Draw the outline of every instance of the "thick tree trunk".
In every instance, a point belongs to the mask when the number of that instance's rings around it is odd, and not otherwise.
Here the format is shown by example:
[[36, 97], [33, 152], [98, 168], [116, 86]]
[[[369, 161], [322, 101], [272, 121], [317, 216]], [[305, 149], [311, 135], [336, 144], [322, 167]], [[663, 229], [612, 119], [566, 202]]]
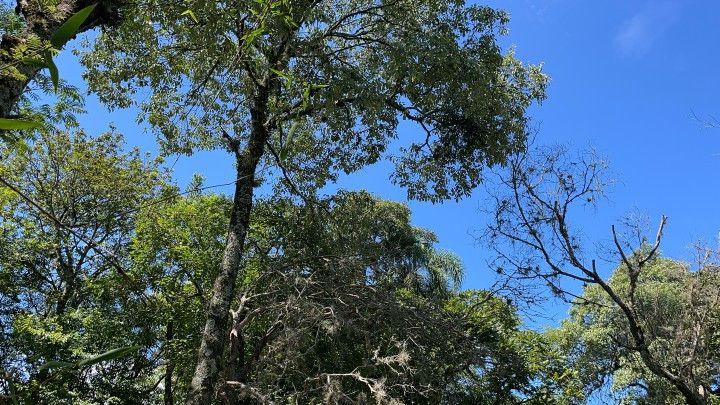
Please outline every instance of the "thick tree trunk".
[[[38, 73], [39, 69], [28, 66], [22, 65], [17, 67], [20, 76], [11, 76], [6, 73], [4, 68], [0, 75], [0, 118], [10, 117], [14, 108], [21, 96], [30, 80]], [[10, 58], [0, 56], [0, 65], [5, 66], [11, 62]], [[4, 36], [0, 48], [3, 50], [8, 49], [7, 43]]]
[[258, 163], [264, 152], [264, 147], [269, 135], [267, 124], [267, 109], [269, 94], [267, 86], [260, 86], [251, 110], [252, 128], [246, 149], [241, 153], [237, 153], [237, 180], [234, 195], [228, 234], [219, 273], [215, 280], [207, 312], [207, 318], [199, 351], [197, 364], [186, 404], [210, 404], [213, 398], [223, 362], [223, 352], [228, 340], [228, 319], [241, 261], [252, 208], [255, 173]]
[[[27, 27], [21, 32], [14, 35], [3, 35], [0, 45], [0, 96], [0, 118], [11, 116], [14, 108], [29, 83], [41, 69], [37, 67], [24, 64], [12, 56], [17, 50], [22, 48], [32, 37], [48, 42], [54, 32], [71, 16], [83, 8], [98, 2], [95, 0], [62, 0], [53, 8], [47, 7], [44, 2], [28, 0], [17, 0], [16, 12], [24, 17]], [[119, 23], [121, 18], [119, 10], [129, 0], [108, 0], [100, 2], [79, 31], [83, 32], [100, 25], [110, 26]]]
[[703, 390], [699, 388], [696, 388], [689, 384], [684, 382], [678, 384], [674, 384], [681, 392], [683, 396], [689, 405], [708, 405], [708, 400]]

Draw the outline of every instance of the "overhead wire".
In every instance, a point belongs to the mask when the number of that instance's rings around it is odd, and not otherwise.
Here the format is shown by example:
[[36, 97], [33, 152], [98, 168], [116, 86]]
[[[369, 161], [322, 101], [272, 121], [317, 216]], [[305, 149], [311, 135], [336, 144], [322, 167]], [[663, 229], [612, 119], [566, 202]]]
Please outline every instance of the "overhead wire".
[[[132, 284], [137, 285], [137, 281], [132, 278], [125, 269], [116, 255], [99, 243], [77, 231], [74, 227], [64, 223], [56, 216], [43, 207], [43, 206], [21, 190], [17, 186], [0, 174], [0, 184], [8, 188], [48, 219], [59, 228], [81, 241], [91, 248], [99, 255], [106, 259], [111, 266], [125, 279]], [[175, 193], [171, 195], [152, 200], [135, 208], [118, 214], [120, 216], [128, 215], [139, 211], [151, 206], [157, 205], [185, 195], [215, 188], [232, 185], [242, 180], [252, 176], [253, 175], [246, 175], [229, 182], [200, 187], [195, 189]], [[138, 290], [142, 296], [149, 299], [150, 298], [141, 287]], [[266, 169], [264, 168], [257, 173], [261, 173]]]

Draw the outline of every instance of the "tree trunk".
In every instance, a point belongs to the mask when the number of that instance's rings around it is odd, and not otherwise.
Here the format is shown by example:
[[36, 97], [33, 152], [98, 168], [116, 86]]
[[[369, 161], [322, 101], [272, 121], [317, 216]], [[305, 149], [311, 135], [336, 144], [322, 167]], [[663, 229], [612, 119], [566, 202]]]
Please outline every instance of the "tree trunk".
[[[245, 355], [245, 348], [244, 331], [241, 325], [242, 321], [233, 318], [233, 325], [231, 329], [229, 337], [230, 343], [230, 351], [225, 369], [225, 373], [224, 377], [226, 381], [236, 381], [244, 383], [241, 371], [244, 367]], [[221, 395], [224, 395], [224, 401], [229, 405], [234, 405], [239, 403], [238, 392], [233, 388], [226, 386]], [[238, 311], [237, 316], [241, 316], [240, 311]]]
[[681, 392], [686, 401], [690, 405], [707, 405], [707, 398], [704, 392], [701, 388], [694, 388], [693, 385], [683, 382], [679, 383], [673, 383]]
[[[17, 66], [20, 76], [15, 77], [8, 75], [4, 68], [0, 75], [0, 118], [8, 117], [12, 115], [12, 111], [20, 98], [30, 80], [34, 77], [40, 69], [24, 65]], [[0, 49], [4, 50], [9, 49], [11, 53], [13, 49], [9, 47], [4, 35], [0, 45]], [[11, 62], [10, 58], [0, 56], [0, 65], [4, 66]]]
[[597, 283], [619, 307], [623, 313], [627, 321], [633, 341], [636, 346], [636, 350], [643, 362], [653, 374], [669, 382], [679, 390], [689, 405], [707, 405], [707, 399], [700, 390], [694, 389], [693, 385], [685, 381], [681, 376], [673, 374], [659, 363], [655, 356], [651, 353], [642, 328], [638, 320], [634, 309], [630, 308], [626, 302], [616, 294], [614, 290], [596, 274], [594, 274]]
[[[37, 38], [47, 43], [58, 28], [71, 16], [80, 10], [98, 1], [94, 0], [63, 0], [59, 2], [53, 11], [43, 2], [28, 0], [17, 0], [16, 12], [24, 17], [26, 24], [25, 30], [14, 35], [3, 35], [0, 44], [0, 90], [0, 118], [11, 116], [16, 105], [29, 83], [41, 69], [35, 66], [26, 65], [12, 56], [16, 49], [20, 49], [31, 38]], [[100, 3], [81, 27], [80, 32], [86, 31], [100, 25], [109, 26], [119, 23], [121, 19], [119, 10], [129, 0], [108, 0]], [[36, 57], [40, 55], [25, 55]]]
[[207, 318], [199, 351], [197, 364], [186, 404], [210, 404], [213, 398], [223, 362], [223, 352], [227, 342], [229, 314], [241, 261], [252, 208], [255, 179], [255, 173], [258, 163], [264, 152], [264, 147], [269, 135], [267, 124], [267, 110], [269, 91], [267, 85], [260, 86], [251, 109], [252, 129], [246, 148], [241, 154], [236, 150], [237, 162], [237, 177], [228, 233], [219, 274], [215, 279], [207, 312]]
[[[165, 374], [164, 379], [164, 405], [174, 405], [173, 391], [172, 386], [172, 375], [174, 371], [175, 364], [168, 359], [166, 366]], [[174, 325], [173, 321], [169, 321], [166, 328], [166, 338], [165, 343], [167, 346], [171, 342], [174, 337]]]

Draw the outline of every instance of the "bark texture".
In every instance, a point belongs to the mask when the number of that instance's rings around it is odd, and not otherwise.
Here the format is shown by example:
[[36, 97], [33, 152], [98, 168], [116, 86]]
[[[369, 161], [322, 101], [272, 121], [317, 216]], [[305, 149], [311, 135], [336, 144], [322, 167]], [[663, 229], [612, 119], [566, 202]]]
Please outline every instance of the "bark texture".
[[[121, 10], [130, 1], [124, 0], [64, 0], [51, 7], [47, 1], [27, 0], [18, 0], [14, 11], [23, 17], [26, 27], [20, 32], [13, 35], [4, 34], [0, 42], [0, 118], [11, 117], [16, 106], [29, 82], [33, 80], [41, 68], [23, 63], [18, 57], [19, 51], [25, 47], [30, 40], [39, 40], [46, 44], [55, 32], [69, 17], [91, 4], [98, 3], [95, 9], [82, 26], [80, 32], [86, 31], [98, 26], [111, 26], [121, 22]], [[25, 55], [29, 57], [34, 55]]]
[[249, 224], [254, 192], [256, 168], [264, 152], [266, 142], [269, 135], [267, 119], [267, 111], [269, 92], [266, 84], [259, 87], [251, 109], [252, 129], [248, 142], [244, 150], [240, 151], [238, 144], [234, 145], [237, 163], [237, 177], [228, 234], [219, 273], [214, 283], [207, 311], [207, 318], [199, 351], [197, 364], [191, 386], [191, 390], [186, 404], [208, 404], [212, 402], [219, 376], [223, 367], [223, 350], [227, 343], [228, 321], [237, 277], [239, 273], [243, 250]]

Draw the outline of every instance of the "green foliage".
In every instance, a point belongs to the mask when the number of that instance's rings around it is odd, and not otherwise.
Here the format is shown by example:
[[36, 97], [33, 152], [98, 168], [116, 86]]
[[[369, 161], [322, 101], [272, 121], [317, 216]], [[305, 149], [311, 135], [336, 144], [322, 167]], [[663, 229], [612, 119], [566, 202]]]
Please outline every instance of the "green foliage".
[[53, 58], [53, 53], [50, 49], [44, 53], [44, 57], [43, 61], [48, 70], [50, 77], [51, 81], [53, 85], [56, 92], [59, 85], [59, 71], [55, 63], [52, 58]]
[[19, 33], [24, 29], [26, 24], [20, 16], [14, 12], [14, 11], [9, 5], [4, 2], [0, 3], [0, 32], [2, 32], [6, 35], [15, 35]]
[[199, 21], [196, 16], [194, 12], [191, 10], [189, 9], [181, 13], [181, 15], [186, 15], [190, 17], [195, 23], [199, 23]]
[[66, 368], [78, 368], [85, 367], [123, 357], [138, 351], [141, 348], [137, 346], [130, 346], [121, 348], [113, 349], [99, 355], [81, 360], [75, 363], [53, 360], [46, 363], [39, 367], [37, 371], [41, 371], [49, 369]]
[[[191, 153], [200, 149], [226, 148], [241, 155], [255, 127], [265, 126], [273, 156], [263, 156], [291, 173], [298, 187], [312, 193], [337, 177], [388, 157], [396, 166], [393, 181], [407, 188], [410, 197], [434, 202], [466, 196], [481, 182], [484, 167], [505, 164], [506, 156], [525, 147], [528, 106], [543, 99], [547, 80], [538, 67], [523, 64], [495, 43], [508, 20], [507, 14], [490, 8], [436, 0], [379, 2], [365, 0], [313, 1], [177, 2], [142, 0], [126, 7], [123, 24], [100, 33], [94, 49], [83, 56], [91, 89], [112, 107], [138, 105], [167, 153]], [[29, 66], [48, 68], [49, 77], [39, 76], [38, 84], [61, 95], [58, 107], [25, 108], [27, 121], [0, 121], [9, 130], [36, 129], [27, 149], [1, 147], [10, 158], [0, 165], [0, 175], [17, 185], [26, 197], [0, 187], [0, 365], [10, 378], [0, 385], [0, 392], [31, 403], [157, 403], [182, 398], [188, 390], [213, 284], [225, 257], [225, 238], [233, 202], [224, 196], [200, 194], [201, 182], [195, 179], [185, 196], [167, 183], [159, 162], [123, 149], [122, 138], [112, 131], [92, 139], [80, 130], [71, 113], [82, 107], [75, 90], [62, 85], [53, 57], [83, 26], [95, 8], [93, 4], [70, 16], [46, 41], [32, 36], [6, 56]], [[376, 403], [570, 403], [582, 395], [554, 336], [521, 330], [515, 307], [485, 291], [460, 291], [464, 266], [452, 252], [438, 250], [436, 235], [412, 225], [408, 206], [360, 192], [344, 192], [302, 204], [280, 191], [271, 198], [254, 202], [242, 263], [241, 291], [233, 299], [230, 344], [221, 395], [246, 401]], [[402, 119], [414, 123], [411, 136], [394, 145]], [[24, 80], [24, 72], [10, 65], [1, 74]], [[3, 13], [3, 24], [14, 30], [20, 29]], [[142, 102], [135, 93], [147, 90], [151, 96]], [[45, 11], [62, 12], [53, 1]]]
[[[149, 204], [139, 212], [129, 254], [133, 264], [132, 277], [149, 290], [153, 300], [136, 300], [129, 302], [126, 309], [141, 317], [138, 323], [153, 325], [155, 344], [160, 347], [164, 367], [173, 367], [176, 378], [174, 389], [175, 396], [179, 401], [183, 396], [191, 379], [210, 288], [219, 268], [223, 250], [227, 219], [229, 215], [230, 202], [225, 196], [211, 195], [202, 195], [195, 193], [189, 196], [164, 199]], [[171, 339], [166, 338], [168, 327], [173, 331]]]
[[58, 52], [73, 37], [79, 32], [81, 27], [93, 11], [98, 4], [93, 4], [80, 10], [71, 16], [54, 32], [49, 41], [52, 48], [47, 49], [42, 55], [43, 59], [43, 63], [48, 69], [56, 93], [59, 85], [59, 72], [57, 67], [53, 60], [54, 53]]
[[76, 363], [76, 367], [84, 367], [124, 357], [132, 353], [136, 352], [141, 348], [138, 346], [130, 346], [121, 348], [113, 349], [99, 355], [92, 357], [84, 359]]
[[36, 128], [41, 125], [38, 122], [18, 119], [14, 119], [0, 118], [0, 130], [19, 130]]
[[[716, 385], [720, 376], [718, 352], [712, 340], [717, 333], [720, 320], [717, 315], [719, 276], [716, 266], [708, 266], [692, 272], [685, 263], [661, 258], [642, 270], [637, 287], [635, 306], [652, 353], [668, 369], [681, 375], [690, 375], [695, 380], [689, 381], [696, 387], [703, 385], [706, 392]], [[632, 349], [633, 345], [626, 319], [598, 285], [594, 285], [586, 288], [582, 297], [590, 303], [573, 305], [570, 316], [554, 334], [559, 335], [562, 349], [568, 353], [569, 365], [579, 371], [578, 377], [587, 395], [605, 388], [621, 403], [682, 403], [683, 398], [674, 386], [649, 371], [636, 351]], [[625, 267], [619, 267], [612, 276], [609, 283], [622, 298], [628, 295], [628, 276]]]
[[[251, 223], [242, 289], [248, 298], [249, 311], [261, 310], [243, 329], [245, 369], [239, 371], [249, 385], [266, 388], [276, 399], [322, 402], [326, 398], [373, 398], [372, 384], [383, 384], [387, 397], [410, 402], [453, 403], [488, 403], [534, 397], [542, 404], [557, 400], [560, 388], [539, 383], [568, 372], [558, 365], [557, 356], [537, 333], [517, 331], [520, 322], [509, 304], [482, 291], [457, 292], [463, 269], [457, 257], [432, 247], [438, 241], [432, 233], [412, 226], [407, 205], [378, 199], [365, 192], [342, 192], [316, 205], [298, 205], [290, 199], [278, 197], [258, 202]], [[154, 385], [169, 367], [174, 379], [172, 395], [179, 401], [189, 387], [209, 289], [220, 266], [231, 200], [222, 196], [198, 194], [202, 183], [196, 183], [187, 197], [178, 197], [175, 189], [156, 190], [159, 173], [136, 155], [119, 153], [120, 137], [110, 134], [95, 139], [58, 133], [39, 138], [28, 156], [15, 156], [2, 170], [28, 182], [22, 187], [48, 206], [50, 196], [41, 193], [52, 185], [55, 214], [70, 211], [77, 230], [88, 228], [126, 268], [128, 279], [115, 272], [105, 256], [97, 255], [67, 271], [75, 277], [70, 302], [59, 309], [65, 295], [42, 277], [55, 279], [60, 286], [72, 280], [54, 267], [53, 252], [75, 246], [76, 240], [19, 207], [12, 192], [0, 194], [0, 206], [9, 213], [3, 216], [10, 244], [0, 244], [4, 271], [1, 299], [21, 301], [3, 315], [13, 327], [4, 331], [4, 346], [8, 351], [6, 370], [30, 374], [30, 380], [14, 384], [18, 397], [67, 403], [122, 401], [160, 402], [161, 390]], [[132, 345], [132, 357], [116, 357], [127, 350], [115, 350], [89, 360], [91, 353]], [[283, 333], [267, 333], [280, 321]], [[40, 293], [46, 297], [39, 302], [32, 299]]]
[[[258, 202], [253, 219], [243, 287], [260, 296], [251, 301], [254, 309], [267, 309], [248, 325], [244, 337], [247, 357], [263, 346], [269, 352], [248, 362], [256, 363], [246, 377], [254, 383], [275, 385], [282, 374], [300, 384], [324, 372], [346, 371], [372, 359], [373, 353], [367, 345], [371, 342], [381, 344], [379, 350], [396, 350], [397, 340], [405, 333], [397, 323], [408, 317], [418, 316], [412, 308], [403, 309], [402, 301], [416, 296], [413, 306], [425, 307], [421, 312], [440, 322], [426, 300], [435, 291], [450, 291], [442, 278], [429, 276], [425, 269], [432, 263], [434, 236], [409, 225], [409, 209], [401, 204], [377, 200], [368, 194], [343, 192], [333, 197], [333, 207], [329, 213], [310, 206], [297, 206], [285, 198]], [[171, 364], [177, 377], [174, 395], [181, 399], [189, 383], [193, 368], [194, 352], [199, 342], [203, 309], [208, 291], [219, 268], [230, 201], [223, 197], [208, 195], [193, 195], [158, 206], [151, 206], [138, 220], [131, 253], [135, 264], [134, 277], [153, 287], [158, 317], [147, 322], [163, 325], [173, 321], [174, 338], [164, 343], [166, 364]], [[289, 340], [278, 337], [263, 343], [272, 318], [281, 318]], [[318, 316], [318, 305], [323, 302], [334, 302], [336, 315], [350, 309], [349, 317], [356, 320]], [[281, 392], [289, 397], [308, 398], [306, 393], [289, 391], [286, 386]], [[302, 296], [293, 298], [293, 291], [303, 285], [311, 298]], [[302, 357], [279, 360], [292, 347], [294, 353], [305, 353]], [[363, 390], [356, 382], [344, 381], [344, 385], [349, 391]], [[444, 268], [460, 265], [445, 253]], [[291, 302], [298, 312], [283, 313], [284, 302]], [[408, 298], [393, 298], [391, 290], [407, 291]], [[448, 327], [432, 331], [446, 339]], [[379, 335], [361, 337], [365, 330], [376, 330]], [[376, 325], [364, 327], [358, 322], [372, 322]], [[312, 335], [317, 343], [307, 348]], [[443, 358], [439, 358], [426, 365], [435, 364]], [[432, 344], [442, 341], [438, 335]], [[354, 341], [366, 343], [356, 347]], [[369, 289], [368, 284], [382, 290]], [[324, 380], [313, 382], [322, 386]], [[447, 270], [458, 274], [459, 269]], [[277, 368], [281, 363], [286, 371]]]
[[[531, 387], [547, 367], [536, 362], [549, 359], [536, 335], [517, 332], [518, 318], [504, 300], [480, 291], [458, 293], [456, 284], [463, 270], [457, 259], [448, 253], [434, 250], [435, 235], [410, 225], [410, 212], [404, 204], [380, 200], [367, 193], [342, 192], [327, 201], [327, 208], [298, 205], [283, 197], [259, 202], [252, 221], [243, 290], [250, 298], [250, 310], [262, 310], [242, 331], [245, 343], [246, 383], [266, 388], [278, 399], [316, 402], [328, 398], [373, 398], [368, 381], [386, 385], [388, 397], [414, 402], [453, 403], [483, 403], [500, 398], [513, 399], [508, 390], [520, 390], [526, 398], [540, 391]], [[131, 282], [112, 272], [76, 286], [79, 296], [72, 308], [60, 313], [52, 307], [59, 299], [41, 284], [30, 288], [45, 292], [52, 317], [19, 309], [8, 315], [14, 322], [6, 342], [34, 374], [26, 389], [20, 384], [19, 397], [48, 398], [61, 402], [129, 400], [140, 397], [144, 403], [159, 401], [161, 391], [151, 388], [169, 366], [174, 379], [173, 396], [179, 400], [187, 390], [192, 373], [209, 289], [220, 264], [230, 202], [226, 197], [194, 193], [182, 198], [169, 191], [143, 203], [132, 220], [133, 236], [127, 243], [127, 260]], [[114, 358], [125, 349], [86, 360], [100, 345], [107, 346], [124, 344], [144, 346], [133, 358]], [[57, 245], [47, 238], [37, 238], [25, 252], [51, 250]], [[72, 371], [106, 357], [114, 357], [111, 362], [95, 364], [91, 374]], [[280, 320], [283, 334], [266, 334]], [[31, 284], [24, 281], [10, 284], [27, 291]], [[103, 185], [89, 182], [91, 190], [101, 191]], [[546, 392], [542, 398], [554, 398], [555, 393]], [[334, 375], [326, 386], [326, 375]], [[493, 367], [486, 367], [490, 355]], [[140, 374], [130, 378], [129, 370]]]
[[[507, 14], [487, 7], [465, 6], [463, 1], [400, 1], [381, 3], [364, 0], [342, 0], [329, 2], [285, 1], [251, 1], [235, 3], [197, 2], [191, 7], [199, 22], [188, 24], [187, 4], [157, 0], [140, 2], [121, 27], [99, 36], [94, 48], [83, 55], [90, 85], [103, 101], [116, 108], [137, 104], [142, 112], [140, 118], [153, 126], [166, 153], [191, 153], [196, 150], [228, 147], [223, 132], [243, 145], [252, 129], [251, 104], [259, 86], [266, 86], [271, 95], [266, 111], [273, 145], [301, 188], [315, 189], [334, 179], [338, 172], [351, 172], [386, 157], [397, 165], [393, 180], [408, 189], [410, 197], [433, 201], [466, 196], [482, 179], [482, 167], [505, 163], [505, 156], [522, 148], [526, 137], [526, 110], [532, 102], [542, 100], [547, 79], [538, 68], [521, 63], [511, 53], [503, 55], [495, 40], [504, 30]], [[391, 146], [398, 137], [398, 125], [403, 118], [416, 124], [398, 146]], [[140, 91], [151, 94], [142, 101], [133, 97]]]
[[[122, 275], [130, 233], [133, 229], [133, 212], [146, 200], [160, 191], [163, 176], [157, 167], [157, 162], [146, 160], [136, 151], [123, 152], [122, 138], [116, 133], [103, 134], [93, 139], [82, 132], [49, 131], [42, 129], [26, 151], [3, 151], [11, 156], [0, 167], [0, 174], [46, 211], [41, 212], [10, 189], [2, 188], [0, 195], [0, 228], [4, 231], [0, 252], [0, 348], [0, 366], [15, 382], [18, 396], [29, 402], [75, 403], [79, 397], [102, 402], [116, 396], [122, 398], [145, 397], [137, 387], [146, 384], [147, 351], [150, 346], [142, 319], [128, 318], [137, 314], [119, 309], [139, 290]], [[110, 348], [140, 345], [144, 348], [135, 356], [115, 357], [128, 354], [131, 349], [107, 352]], [[71, 362], [75, 367], [58, 367]]]
[[12, 135], [12, 133], [7, 131], [18, 131], [36, 128], [41, 125], [39, 122], [26, 120], [16, 119], [0, 118], [0, 139], [4, 142], [6, 146], [13, 148], [22, 148], [25, 146], [21, 140]]
[[[57, 52], [64, 47], [67, 42], [79, 32], [82, 26], [98, 4], [93, 4], [80, 10], [72, 15], [54, 31], [47, 42], [41, 40], [33, 35], [23, 40], [18, 40], [19, 44], [12, 47], [12, 54], [8, 54], [7, 50], [3, 49], [1, 56], [10, 56], [2, 59], [13, 61], [0, 66], [0, 75], [7, 75], [25, 79], [24, 73], [15, 66], [16, 62], [30, 66], [48, 69], [56, 93], [59, 86], [59, 72], [53, 58]], [[0, 27], [5, 35], [18, 35], [26, 25], [17, 14], [12, 12], [3, 5], [0, 11]], [[35, 7], [47, 7], [43, 12], [52, 13], [58, 13], [51, 4], [39, 4]]]
[[[68, 86], [60, 86], [59, 70], [53, 60], [53, 56], [64, 46], [67, 41], [77, 33], [96, 5], [91, 5], [70, 16], [54, 33], [50, 39], [50, 45], [45, 44], [33, 35], [22, 40], [14, 40], [18, 43], [9, 50], [4, 49], [0, 50], [0, 54], [6, 63], [0, 66], [0, 76], [10, 76], [20, 80], [26, 80], [25, 74], [15, 65], [22, 64], [39, 68], [47, 68], [53, 88], [59, 99], [57, 104], [62, 111], [69, 111], [64, 103], [68, 95]], [[24, 142], [27, 138], [27, 132], [18, 132], [40, 127], [43, 121], [51, 121], [50, 117], [36, 117], [32, 119], [0, 118], [0, 139], [8, 146], [15, 148], [22, 149], [26, 147]], [[0, 30], [6, 36], [20, 35], [27, 24], [21, 19], [19, 15], [2, 4], [0, 8]], [[41, 88], [45, 89], [42, 78], [38, 81]], [[23, 110], [27, 103], [21, 103], [19, 110]], [[27, 111], [23, 111], [23, 115], [27, 116]]]
[[489, 365], [468, 370], [461, 380], [452, 385], [447, 403], [470, 404], [510, 404], [519, 402], [533, 404], [576, 404], [584, 398], [581, 388], [577, 383], [577, 372], [568, 366], [565, 355], [557, 344], [557, 338], [551, 334], [519, 329], [521, 322], [513, 307], [500, 297], [494, 297], [483, 291], [475, 291], [469, 290], [461, 293], [449, 300], [445, 307], [452, 313], [465, 313], [467, 320], [466, 326], [470, 336], [481, 336], [491, 354], [486, 361]]
[[[296, 194], [301, 189], [313, 194], [343, 171], [349, 173], [381, 159], [396, 135], [401, 117], [417, 124], [419, 135], [393, 157], [397, 170], [393, 179], [407, 188], [410, 197], [434, 202], [466, 196], [480, 183], [483, 167], [504, 164], [507, 155], [523, 148], [526, 135], [526, 108], [543, 98], [546, 79], [537, 68], [524, 66], [510, 55], [503, 55], [494, 41], [508, 18], [502, 13], [485, 7], [466, 7], [463, 1], [446, 2], [424, 1], [373, 2], [352, 0], [331, 2], [258, 0], [231, 4], [200, 2], [191, 6], [155, 1], [139, 2], [111, 38], [100, 35], [92, 52], [85, 54], [89, 83], [103, 101], [115, 107], [139, 106], [141, 120], [150, 123], [166, 153], [192, 154], [195, 150], [224, 148], [235, 155], [238, 175], [228, 238], [220, 272], [213, 286], [194, 386], [195, 401], [208, 402], [213, 395], [219, 370], [241, 374], [220, 391], [243, 385], [250, 372], [244, 358], [242, 332], [230, 333], [232, 355], [226, 367], [217, 366], [222, 356], [222, 339], [238, 273], [247, 276], [239, 260], [248, 258], [244, 245], [251, 217], [252, 179], [260, 163], [273, 164], [283, 173], [279, 184]], [[341, 264], [353, 282], [348, 288], [377, 284], [384, 289], [401, 283], [423, 298], [447, 294], [450, 279], [459, 284], [458, 263], [445, 254], [419, 254], [420, 264], [378, 273], [381, 267]], [[339, 379], [350, 378], [356, 384], [370, 386], [378, 382], [356, 370], [335, 374]], [[324, 289], [328, 278], [323, 271], [316, 295], [336, 299], [337, 292]], [[268, 320], [270, 326], [256, 350], [269, 349], [276, 325]], [[140, 103], [133, 99], [135, 91], [148, 89], [150, 96]], [[250, 395], [265, 401], [255, 388], [226, 395]], [[246, 327], [246, 321], [235, 319], [233, 328]], [[245, 308], [242, 299], [234, 318]], [[379, 390], [369, 389], [380, 403]], [[404, 350], [382, 358], [406, 355]], [[310, 299], [308, 311], [318, 303]], [[286, 246], [275, 246], [286, 255]], [[297, 274], [290, 286], [300, 282]], [[298, 326], [301, 335], [308, 328]], [[188, 25], [187, 15], [196, 22]], [[339, 393], [329, 390], [330, 398]]]
[[51, 45], [56, 49], [61, 49], [73, 37], [78, 33], [82, 25], [98, 4], [93, 4], [80, 10], [68, 18], [53, 34], [50, 39]]

